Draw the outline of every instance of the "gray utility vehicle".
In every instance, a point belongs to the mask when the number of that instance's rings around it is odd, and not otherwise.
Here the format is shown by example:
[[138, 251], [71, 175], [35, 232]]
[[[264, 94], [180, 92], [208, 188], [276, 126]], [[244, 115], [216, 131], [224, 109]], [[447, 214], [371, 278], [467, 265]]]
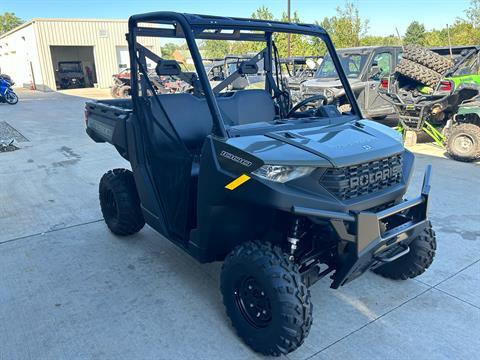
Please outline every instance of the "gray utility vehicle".
[[[394, 107], [377, 93], [382, 77], [393, 72], [401, 58], [402, 50], [401, 46], [367, 46], [369, 47], [347, 48], [338, 50], [338, 55], [359, 105], [364, 115], [376, 119], [382, 119], [391, 114], [395, 113]], [[316, 94], [322, 94], [327, 98], [328, 104], [335, 104], [342, 110], [348, 110], [349, 106], [345, 92], [331, 58], [327, 55], [317, 71], [313, 79], [303, 82], [300, 86], [300, 91], [304, 99]]]
[[319, 66], [323, 60], [323, 56], [296, 56], [294, 57], [281, 58], [280, 63], [282, 66], [282, 71], [285, 75], [286, 80], [288, 83], [288, 87], [292, 101], [296, 102], [301, 100], [300, 85], [306, 80], [313, 78], [318, 69]]
[[[110, 142], [131, 165], [132, 170], [118, 169], [108, 171], [101, 179], [99, 189], [100, 205], [106, 224], [113, 233], [123, 236], [138, 233], [146, 223], [200, 262], [224, 261], [221, 273], [220, 285], [227, 314], [238, 334], [252, 349], [264, 354], [277, 355], [289, 353], [302, 344], [312, 325], [312, 304], [308, 287], [329, 274], [332, 288], [338, 288], [370, 269], [383, 276], [394, 279], [408, 279], [423, 273], [433, 261], [436, 245], [435, 235], [427, 218], [430, 172], [427, 168], [420, 196], [409, 200], [403, 199], [413, 171], [414, 155], [403, 147], [400, 134], [394, 130], [363, 118], [331, 41], [325, 30], [318, 26], [226, 17], [159, 12], [132, 16], [129, 20], [128, 38], [131, 68], [132, 98], [86, 102], [87, 132], [95, 142]], [[280, 74], [274, 70], [280, 68], [275, 39], [287, 33], [313, 37], [324, 41], [351, 106], [351, 112], [343, 114], [332, 104], [299, 111], [306, 103], [318, 101], [319, 95], [292, 106]], [[212, 90], [196, 41], [205, 39], [216, 41], [253, 41], [262, 49]], [[185, 38], [197, 72], [182, 75], [181, 66], [175, 61], [162, 59], [137, 41], [145, 36], [161, 38]], [[156, 94], [147, 71], [147, 58], [156, 63], [157, 76], [181, 76], [191, 79], [192, 93]], [[243, 74], [258, 74], [258, 63], [264, 64], [265, 80], [263, 89], [228, 90], [229, 85]]]

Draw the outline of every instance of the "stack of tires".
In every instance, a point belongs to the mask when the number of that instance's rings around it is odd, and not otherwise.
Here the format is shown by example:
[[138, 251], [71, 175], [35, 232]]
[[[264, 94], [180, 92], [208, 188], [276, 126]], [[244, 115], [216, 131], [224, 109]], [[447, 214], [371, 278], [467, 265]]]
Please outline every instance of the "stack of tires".
[[403, 57], [396, 69], [396, 73], [411, 80], [425, 85], [431, 87], [435, 87], [440, 81], [444, 73], [453, 66], [452, 60], [444, 57], [427, 49], [417, 45], [408, 45], [404, 47]]

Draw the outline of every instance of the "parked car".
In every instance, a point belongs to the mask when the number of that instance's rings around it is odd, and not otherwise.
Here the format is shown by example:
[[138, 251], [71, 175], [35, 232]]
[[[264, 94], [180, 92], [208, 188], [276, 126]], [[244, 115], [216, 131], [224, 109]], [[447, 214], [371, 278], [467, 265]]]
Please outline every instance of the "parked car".
[[[393, 72], [401, 58], [402, 50], [401, 46], [369, 46], [363, 47], [341, 49], [337, 52], [341, 63], [349, 81], [358, 103], [364, 115], [376, 119], [380, 119], [394, 113], [393, 105], [378, 95], [378, 88], [382, 77]], [[325, 96], [329, 104], [335, 104], [343, 111], [349, 111], [349, 107], [345, 92], [340, 82], [339, 77], [331, 57], [327, 54], [315, 74], [313, 79], [302, 82], [300, 88], [302, 98], [307, 98], [316, 94], [321, 94]]]

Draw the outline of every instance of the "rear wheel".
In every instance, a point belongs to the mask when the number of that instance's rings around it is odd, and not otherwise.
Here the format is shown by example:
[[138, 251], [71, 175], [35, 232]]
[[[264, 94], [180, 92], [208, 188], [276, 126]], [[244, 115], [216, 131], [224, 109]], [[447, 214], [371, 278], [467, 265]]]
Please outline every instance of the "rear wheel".
[[99, 191], [99, 195], [102, 214], [107, 225], [112, 232], [117, 235], [124, 236], [133, 234], [141, 230], [145, 224], [140, 205], [140, 202], [136, 188], [132, 172], [125, 169], [113, 169], [104, 174], [100, 182]]
[[310, 301], [310, 294], [298, 270], [298, 266], [288, 259], [287, 255], [279, 248], [268, 243], [252, 242], [247, 242], [234, 249], [227, 257], [222, 268], [221, 279], [221, 289], [227, 314], [238, 334], [252, 349], [265, 355], [276, 356], [289, 353], [300, 346], [308, 334], [312, 323], [312, 305]]
[[448, 136], [446, 149], [450, 156], [456, 160], [466, 162], [474, 161], [480, 158], [480, 127], [474, 124], [468, 123], [461, 123], [463, 124], [454, 125]]
[[436, 250], [436, 236], [429, 222], [424, 231], [409, 244], [410, 251], [406, 254], [396, 260], [385, 264], [373, 270], [376, 273], [384, 277], [397, 280], [404, 280], [416, 277], [425, 272], [426, 269], [432, 264]]

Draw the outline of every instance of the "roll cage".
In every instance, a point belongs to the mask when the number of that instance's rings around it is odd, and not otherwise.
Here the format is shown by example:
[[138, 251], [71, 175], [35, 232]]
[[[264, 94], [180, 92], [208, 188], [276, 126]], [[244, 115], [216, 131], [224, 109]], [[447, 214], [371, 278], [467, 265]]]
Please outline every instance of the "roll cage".
[[[146, 72], [145, 56], [150, 57], [155, 55], [156, 59], [162, 59], [137, 42], [137, 37], [182, 38], [186, 40], [197, 74], [188, 79], [192, 82], [197, 82], [204, 95], [213, 119], [212, 135], [224, 139], [228, 138], [223, 119], [216, 100], [214, 92], [210, 85], [197, 44], [195, 39], [211, 40], [252, 41], [265, 42], [266, 46], [262, 53], [266, 77], [265, 90], [274, 98], [278, 97], [281, 91], [278, 85], [278, 72], [274, 74], [273, 59], [279, 62], [272, 37], [273, 33], [284, 33], [318, 37], [323, 40], [332, 59], [351, 105], [353, 113], [362, 118], [361, 113], [330, 38], [323, 28], [316, 25], [287, 23], [275, 21], [259, 20], [191, 14], [183, 14], [172, 12], [155, 12], [136, 15], [129, 18], [127, 39], [129, 43], [130, 59], [132, 66], [132, 97], [134, 109], [138, 110], [141, 105], [139, 93], [140, 86], [139, 81], [144, 81], [144, 87], [148, 87], [148, 81], [139, 75]], [[276, 74], [277, 82], [273, 79]]]

